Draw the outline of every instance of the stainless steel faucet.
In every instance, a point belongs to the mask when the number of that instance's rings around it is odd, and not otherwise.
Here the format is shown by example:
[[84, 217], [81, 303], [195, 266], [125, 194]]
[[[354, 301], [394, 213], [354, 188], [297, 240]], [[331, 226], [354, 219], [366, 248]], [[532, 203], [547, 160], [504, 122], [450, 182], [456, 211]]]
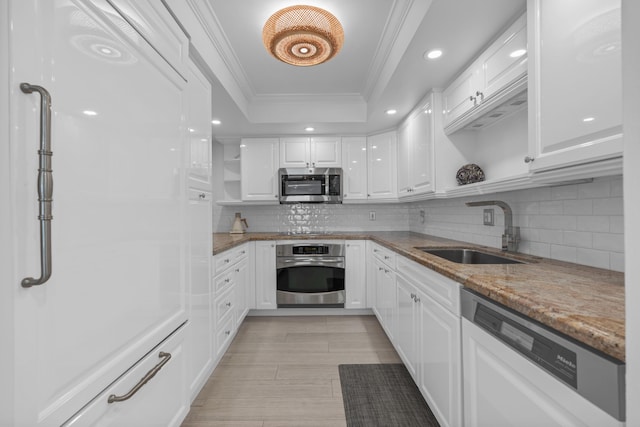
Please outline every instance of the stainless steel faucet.
[[510, 206], [504, 202], [500, 201], [478, 201], [476, 202], [466, 202], [466, 206], [485, 206], [494, 205], [498, 206], [503, 210], [505, 218], [505, 228], [504, 233], [502, 236], [502, 250], [504, 251], [517, 252], [520, 239], [520, 227], [513, 227], [513, 215]]

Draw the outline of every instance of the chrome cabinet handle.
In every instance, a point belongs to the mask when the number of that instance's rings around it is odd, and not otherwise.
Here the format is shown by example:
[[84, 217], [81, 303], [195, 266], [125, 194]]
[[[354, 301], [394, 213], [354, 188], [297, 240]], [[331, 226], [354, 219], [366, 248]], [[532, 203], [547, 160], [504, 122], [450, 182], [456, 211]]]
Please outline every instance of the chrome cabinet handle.
[[159, 357], [163, 359], [158, 364], [145, 374], [143, 378], [126, 394], [121, 396], [117, 396], [113, 394], [108, 397], [108, 403], [120, 402], [125, 401], [129, 399], [135, 395], [144, 385], [154, 377], [157, 373], [171, 358], [171, 354], [164, 352], [159, 352]]
[[205, 199], [206, 197], [207, 196], [203, 193], [200, 193], [198, 197], [201, 199]]
[[534, 161], [535, 159], [536, 158], [527, 155], [524, 159], [525, 164], [526, 163], [530, 163]]
[[231, 302], [228, 302], [225, 304], [227, 307], [231, 307]]
[[53, 181], [51, 161], [52, 154], [51, 147], [51, 97], [48, 91], [40, 86], [25, 83], [21, 83], [20, 88], [23, 93], [27, 94], [38, 92], [41, 98], [40, 115], [40, 146], [38, 152], [39, 158], [38, 181], [38, 192], [40, 231], [40, 249], [41, 275], [38, 279], [30, 277], [24, 278], [21, 282], [22, 287], [30, 287], [44, 284], [50, 278], [52, 271], [51, 238], [52, 205]]
[[476, 97], [480, 97], [481, 102], [482, 101], [484, 100], [484, 96], [483, 92], [477, 91], [476, 92]]

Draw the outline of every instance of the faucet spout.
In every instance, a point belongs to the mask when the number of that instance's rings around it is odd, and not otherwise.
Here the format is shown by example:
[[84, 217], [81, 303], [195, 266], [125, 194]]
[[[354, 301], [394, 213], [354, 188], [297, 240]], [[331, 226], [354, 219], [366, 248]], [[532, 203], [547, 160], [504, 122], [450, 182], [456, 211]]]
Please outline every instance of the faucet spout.
[[513, 227], [513, 215], [512, 210], [508, 204], [502, 201], [494, 200], [492, 201], [487, 201], [465, 202], [466, 206], [472, 207], [477, 206], [487, 206], [494, 205], [499, 207], [503, 210], [505, 218], [505, 228], [504, 233], [502, 236], [502, 250], [505, 251], [517, 252], [518, 246], [520, 239], [520, 227]]

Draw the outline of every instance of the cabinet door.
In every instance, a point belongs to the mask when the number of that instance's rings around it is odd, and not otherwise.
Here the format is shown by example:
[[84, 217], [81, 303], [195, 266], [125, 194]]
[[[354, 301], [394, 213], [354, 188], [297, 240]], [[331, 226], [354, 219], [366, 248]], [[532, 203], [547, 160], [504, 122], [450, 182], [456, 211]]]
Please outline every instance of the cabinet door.
[[315, 137], [311, 139], [310, 152], [311, 167], [342, 167], [341, 154], [341, 139], [338, 137]]
[[211, 152], [211, 86], [209, 82], [195, 65], [190, 61], [186, 94], [187, 98], [187, 126], [189, 142], [188, 153], [188, 176], [191, 186], [197, 186], [206, 190], [210, 190], [212, 185], [211, 174], [212, 161]]
[[291, 138], [280, 138], [280, 168], [306, 168], [311, 167], [310, 158], [310, 139], [306, 137], [295, 137]]
[[569, 5], [565, 2], [528, 0], [529, 20], [531, 46], [529, 81], [529, 100], [530, 156], [535, 158], [530, 167], [534, 172], [618, 157], [622, 156], [621, 71], [621, 0], [591, 0]]
[[620, 427], [625, 424], [616, 420], [579, 395], [573, 390], [477, 326], [462, 318], [464, 414], [464, 425], [469, 427], [496, 426], [551, 427], [586, 426], [599, 427], [612, 426]]
[[[16, 361], [11, 384], [15, 384], [15, 426], [60, 425], [97, 395], [188, 319], [185, 302], [186, 210], [184, 110], [186, 81], [104, 0], [75, 2], [59, 1], [36, 2], [10, 1], [11, 38], [3, 40], [11, 49], [1, 49], [10, 86], [10, 142], [5, 152], [11, 155], [11, 191], [2, 198], [11, 208], [11, 234], [0, 236], [13, 241], [12, 263], [14, 281], [3, 284], [14, 289], [14, 317], [18, 329], [15, 342], [3, 343]], [[40, 246], [37, 199], [37, 185], [40, 95], [22, 93], [19, 88], [22, 82], [43, 86], [52, 96], [52, 166], [54, 178], [52, 237], [52, 277], [43, 285], [22, 289], [21, 279], [40, 276]], [[9, 34], [9, 28], [2, 27], [3, 37]], [[158, 399], [157, 406], [167, 409]]]
[[490, 99], [495, 93], [504, 89], [512, 82], [526, 75], [528, 63], [527, 60], [527, 37], [526, 14], [523, 14], [501, 35], [481, 57], [481, 83], [478, 89], [481, 93], [474, 96], [479, 96], [478, 102], [483, 102]]
[[395, 334], [395, 326], [396, 322], [395, 318], [396, 308], [396, 281], [395, 272], [393, 271], [380, 260], [376, 258], [374, 262], [376, 271], [376, 308], [379, 320], [389, 339], [393, 341]]
[[256, 309], [277, 309], [276, 295], [277, 285], [275, 243], [271, 241], [255, 242], [255, 267], [256, 289]]
[[476, 106], [478, 101], [475, 93], [480, 85], [479, 83], [481, 67], [477, 64], [473, 64], [470, 68], [466, 69], [460, 76], [443, 91], [443, 122], [445, 127], [449, 125], [457, 119]]
[[461, 371], [460, 318], [447, 310], [423, 293], [419, 293], [418, 316], [419, 327], [418, 332], [419, 338], [417, 342], [420, 347], [418, 366], [418, 385], [441, 426], [446, 427], [453, 427], [462, 425], [462, 398]]
[[376, 135], [367, 138], [368, 178], [368, 199], [397, 199], [397, 195], [396, 132], [389, 132]]
[[249, 311], [249, 304], [247, 299], [247, 295], [249, 290], [249, 260], [246, 258], [236, 264], [233, 268], [236, 286], [236, 325], [239, 325]]
[[188, 240], [189, 246], [188, 257], [188, 296], [189, 318], [185, 343], [186, 351], [186, 356], [189, 362], [187, 371], [190, 396], [192, 401], [206, 381], [213, 367], [212, 362], [213, 340], [211, 296], [212, 224], [211, 220], [212, 210], [211, 194], [197, 189], [190, 189], [188, 205], [189, 231]]
[[271, 138], [257, 139], [243, 139], [241, 145], [241, 192], [243, 201], [258, 201], [278, 203], [278, 163], [279, 143], [278, 139]]
[[417, 334], [418, 320], [416, 315], [417, 311], [417, 291], [414, 286], [410, 283], [401, 275], [397, 275], [397, 285], [396, 287], [397, 332], [395, 340], [396, 349], [404, 362], [407, 369], [414, 379], [417, 380], [417, 351], [418, 347], [417, 338]]
[[[411, 140], [411, 147], [409, 164], [411, 193], [413, 195], [428, 193], [434, 191], [434, 129], [433, 104], [431, 100], [432, 94], [428, 103], [423, 104], [416, 114], [412, 119], [412, 125], [410, 130]], [[399, 167], [398, 172], [402, 171]]]
[[367, 142], [366, 137], [346, 137], [342, 139], [342, 157], [344, 161], [343, 168], [343, 203], [349, 203], [350, 201], [363, 200], [367, 200]]
[[398, 181], [398, 197], [402, 198], [410, 195], [411, 191], [410, 175], [411, 175], [410, 167], [411, 157], [411, 135], [414, 124], [410, 117], [398, 130], [398, 155], [397, 159]]
[[345, 308], [367, 308], [366, 291], [366, 256], [365, 241], [348, 241], [345, 245], [345, 291], [346, 295]]

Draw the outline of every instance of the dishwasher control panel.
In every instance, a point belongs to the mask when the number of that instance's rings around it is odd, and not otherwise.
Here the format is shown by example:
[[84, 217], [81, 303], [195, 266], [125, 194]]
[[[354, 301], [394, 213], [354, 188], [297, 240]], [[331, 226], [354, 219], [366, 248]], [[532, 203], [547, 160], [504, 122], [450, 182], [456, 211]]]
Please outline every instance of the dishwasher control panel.
[[577, 360], [576, 353], [544, 337], [484, 305], [478, 304], [473, 319], [474, 323], [486, 330], [522, 354], [559, 379], [572, 387], [577, 389]]

